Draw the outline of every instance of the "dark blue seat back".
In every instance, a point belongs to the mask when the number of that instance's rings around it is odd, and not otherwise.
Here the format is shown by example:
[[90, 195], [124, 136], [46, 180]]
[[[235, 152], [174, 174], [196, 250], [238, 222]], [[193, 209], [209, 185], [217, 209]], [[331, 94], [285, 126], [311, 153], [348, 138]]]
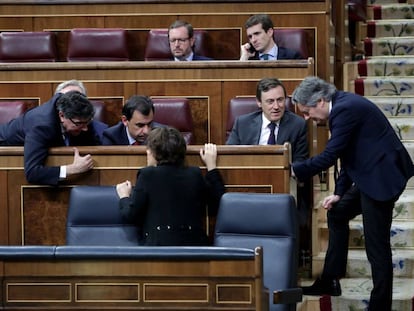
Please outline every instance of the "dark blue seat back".
[[275, 311], [296, 310], [296, 305], [279, 305], [273, 304], [273, 291], [297, 287], [297, 236], [298, 229], [296, 203], [293, 196], [285, 194], [241, 193], [229, 193], [223, 195], [219, 208], [215, 230], [214, 245], [224, 247], [237, 247], [253, 249], [258, 246], [262, 246], [264, 257], [263, 261], [264, 277], [264, 284], [269, 290], [269, 310]]
[[127, 246], [138, 245], [138, 228], [135, 224], [126, 222], [121, 216], [119, 209], [119, 199], [116, 192], [115, 186], [78, 186], [71, 189], [67, 219], [66, 240], [66, 245], [106, 245]]

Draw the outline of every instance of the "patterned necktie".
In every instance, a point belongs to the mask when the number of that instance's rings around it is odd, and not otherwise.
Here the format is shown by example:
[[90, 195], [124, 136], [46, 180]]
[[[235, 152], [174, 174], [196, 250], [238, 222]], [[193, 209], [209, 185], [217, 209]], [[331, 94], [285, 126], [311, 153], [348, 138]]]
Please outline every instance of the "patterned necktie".
[[269, 54], [263, 54], [262, 56], [263, 60], [269, 60]]
[[270, 122], [268, 126], [270, 130], [270, 133], [267, 144], [270, 145], [275, 145], [276, 143], [275, 132], [276, 124], [274, 122]]

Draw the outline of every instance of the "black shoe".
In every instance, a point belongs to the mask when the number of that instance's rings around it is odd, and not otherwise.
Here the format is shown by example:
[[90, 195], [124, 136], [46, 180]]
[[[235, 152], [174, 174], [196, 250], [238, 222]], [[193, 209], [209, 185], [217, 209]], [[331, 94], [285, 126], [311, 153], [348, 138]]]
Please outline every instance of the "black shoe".
[[310, 286], [302, 287], [303, 295], [309, 295], [318, 296], [325, 295], [336, 296], [340, 296], [341, 294], [341, 287], [338, 279], [325, 279], [319, 278], [315, 280], [315, 282]]

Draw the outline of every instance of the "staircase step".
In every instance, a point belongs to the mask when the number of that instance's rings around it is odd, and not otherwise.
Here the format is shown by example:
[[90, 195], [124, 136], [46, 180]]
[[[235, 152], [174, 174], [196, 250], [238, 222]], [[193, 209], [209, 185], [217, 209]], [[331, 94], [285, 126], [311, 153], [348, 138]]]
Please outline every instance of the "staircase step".
[[381, 4], [376, 2], [374, 6], [370, 6], [367, 12], [367, 18], [378, 20], [401, 19], [414, 19], [414, 5], [405, 3], [392, 3], [383, 1]]
[[[410, 278], [414, 278], [414, 249], [392, 249], [392, 258], [394, 270], [394, 277]], [[347, 273], [347, 278], [352, 278], [371, 277], [371, 267], [366, 256], [365, 249], [359, 250], [348, 250], [348, 262], [346, 271]], [[325, 252], [322, 252], [317, 255], [313, 257], [312, 263], [317, 267], [320, 267], [320, 270], [322, 270], [324, 259], [325, 261]]]
[[[407, 187], [404, 191], [400, 196], [395, 205], [393, 216], [394, 221], [401, 220], [407, 220], [414, 221], [414, 191], [413, 187]], [[321, 223], [326, 223], [326, 210], [320, 207], [323, 199], [321, 199], [315, 206], [317, 209], [316, 219]], [[410, 153], [410, 154], [414, 154], [414, 143], [404, 143], [405, 146]], [[361, 221], [362, 217], [358, 216], [354, 219]], [[414, 177], [408, 182], [414, 182]]]
[[[320, 301], [320, 311], [363, 311], [367, 308], [371, 290], [372, 288], [372, 280], [367, 278], [353, 278], [351, 279], [343, 279], [340, 281], [342, 290], [342, 295], [337, 297], [323, 296]], [[414, 280], [402, 278], [394, 278], [393, 283], [393, 295], [392, 310], [405, 311], [413, 311]]]
[[397, 135], [400, 139], [401, 140], [414, 140], [414, 118], [412, 117], [390, 117], [388, 119], [397, 134]]
[[[348, 255], [347, 274], [347, 278], [366, 278], [371, 277], [371, 268], [369, 263], [367, 259], [365, 249], [359, 250], [349, 250]], [[393, 268], [394, 277], [414, 278], [414, 249], [393, 249]], [[322, 269], [324, 260], [326, 253], [322, 252], [316, 256], [314, 256], [312, 262], [314, 268], [318, 267], [319, 275]]]
[[[366, 96], [367, 100], [368, 99], [378, 106], [384, 114], [388, 117], [414, 117], [414, 96], [410, 97], [386, 96]], [[413, 64], [414, 66], [414, 59]]]
[[414, 38], [412, 37], [379, 37], [374, 38], [364, 38], [364, 52], [366, 57], [373, 56], [393, 56], [414, 55]]
[[[394, 220], [391, 227], [391, 246], [394, 248], [414, 248], [414, 222], [410, 221], [398, 220]], [[349, 225], [350, 229], [349, 242], [349, 249], [363, 249], [365, 245], [364, 235], [363, 230], [363, 226], [360, 218], [355, 218], [354, 220], [350, 221]], [[325, 250], [327, 249], [328, 238], [329, 236], [328, 228], [326, 223], [319, 224], [320, 236], [320, 249]]]
[[369, 20], [364, 24], [361, 25], [361, 35], [364, 37], [368, 37], [372, 38], [379, 37], [408, 37], [414, 35], [414, 20], [398, 19], [394, 19], [392, 20]]
[[[414, 76], [414, 57], [406, 55], [404, 56], [376, 56], [370, 57], [360, 61], [357, 63], [358, 75], [362, 77], [371, 76], [383, 77], [388, 76]], [[414, 54], [414, 38], [411, 38], [412, 44], [413, 56]]]
[[358, 78], [353, 81], [355, 90], [355, 94], [356, 93], [363, 96], [414, 96], [414, 76], [409, 77], [368, 77]]
[[409, 1], [407, 0], [372, 0], [369, 3], [372, 5], [389, 4], [392, 3], [406, 3]]

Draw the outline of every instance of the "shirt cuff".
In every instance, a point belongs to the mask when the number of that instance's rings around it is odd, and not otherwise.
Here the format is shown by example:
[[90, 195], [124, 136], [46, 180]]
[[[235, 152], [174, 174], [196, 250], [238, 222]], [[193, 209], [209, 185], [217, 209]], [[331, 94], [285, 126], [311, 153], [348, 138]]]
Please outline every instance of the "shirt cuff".
[[61, 179], [66, 179], [67, 175], [66, 170], [66, 166], [60, 166], [60, 170], [59, 177]]

